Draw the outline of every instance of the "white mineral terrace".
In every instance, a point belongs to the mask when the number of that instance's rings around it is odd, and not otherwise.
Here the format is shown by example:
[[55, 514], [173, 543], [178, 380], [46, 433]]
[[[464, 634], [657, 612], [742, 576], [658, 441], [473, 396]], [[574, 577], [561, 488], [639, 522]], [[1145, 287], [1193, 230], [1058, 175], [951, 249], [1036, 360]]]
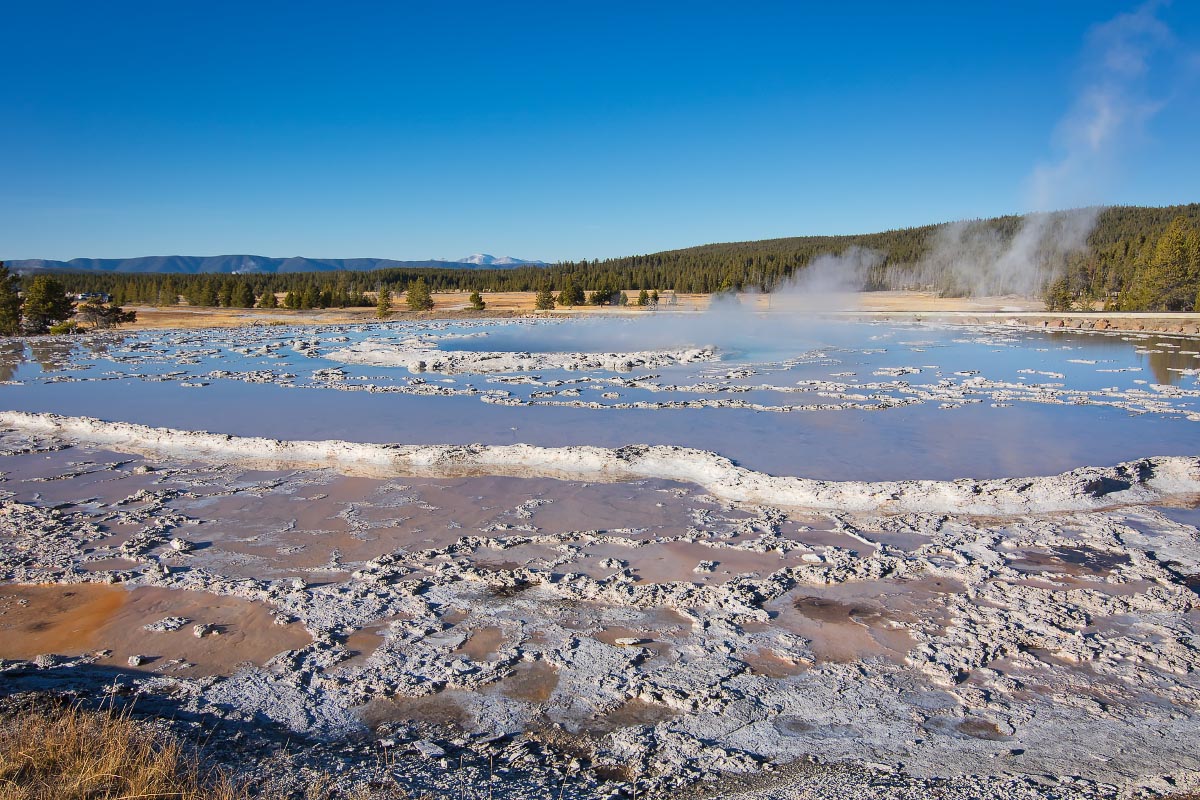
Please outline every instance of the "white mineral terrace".
[[329, 352], [326, 357], [332, 360], [350, 364], [406, 368], [413, 372], [462, 373], [476, 374], [544, 370], [548, 369], [629, 371], [641, 368], [651, 368], [715, 360], [718, 354], [711, 348], [693, 348], [611, 353], [567, 352], [445, 351], [437, 348], [436, 343], [426, 339], [412, 339], [395, 345], [370, 340]]
[[723, 500], [800, 508], [864, 511], [978, 514], [1019, 514], [1085, 510], [1158, 501], [1173, 496], [1200, 493], [1200, 457], [1149, 457], [1108, 467], [1083, 467], [1054, 476], [983, 480], [823, 481], [799, 477], [773, 476], [743, 468], [712, 452], [673, 446], [630, 446], [614, 449], [590, 446], [542, 447], [527, 445], [387, 445], [338, 441], [290, 441], [153, 427], [81, 417], [8, 411], [0, 413], [0, 427], [146, 454], [157, 453], [279, 466], [325, 467], [360, 475], [431, 475], [435, 476], [496, 475], [606, 481], [652, 478], [696, 483]]

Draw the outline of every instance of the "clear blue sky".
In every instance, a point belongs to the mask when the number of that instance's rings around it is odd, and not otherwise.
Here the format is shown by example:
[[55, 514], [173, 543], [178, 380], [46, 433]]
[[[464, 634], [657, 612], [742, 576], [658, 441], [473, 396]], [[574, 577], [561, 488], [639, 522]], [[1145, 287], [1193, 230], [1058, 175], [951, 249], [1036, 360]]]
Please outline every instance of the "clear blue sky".
[[[711, 242], [818, 233], [852, 233], [1030, 209], [1030, 177], [1037, 166], [1063, 158], [1062, 122], [1090, 84], [1089, 29], [1137, 6], [1103, 0], [1044, 2], [845, 4], [690, 2], [403, 3], [397, 2], [11, 2], [4, 3], [0, 104], [0, 258], [52, 258], [241, 253], [327, 257], [458, 258], [477, 251], [549, 260], [617, 256]], [[1138, 86], [1150, 109], [1088, 173], [1090, 179], [1056, 194], [1065, 203], [1167, 204], [1200, 200], [1200, 104], [1195, 93], [1200, 3], [1178, 0], [1151, 12], [1171, 33]]]

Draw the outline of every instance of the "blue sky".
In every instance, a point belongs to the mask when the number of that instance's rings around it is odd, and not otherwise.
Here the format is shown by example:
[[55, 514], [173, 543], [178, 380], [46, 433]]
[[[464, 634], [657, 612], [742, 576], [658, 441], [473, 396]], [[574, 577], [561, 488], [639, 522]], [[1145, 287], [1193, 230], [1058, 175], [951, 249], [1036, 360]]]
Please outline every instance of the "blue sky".
[[[1096, 85], [1106, 85], [1104, 23], [1140, 7], [1101, 0], [1046, 2], [879, 4], [734, 3], [451, 3], [205, 2], [18, 3], [6, 2], [0, 86], [0, 258], [54, 258], [237, 253], [323, 257], [458, 258], [477, 251], [549, 260], [610, 257], [711, 242], [809, 234], [861, 232], [1027, 210], [1042, 205], [1200, 202], [1200, 107], [1194, 77], [1200, 70], [1200, 2], [1143, 7], [1138, 18], [1155, 24], [1139, 74], [1118, 76], [1128, 116], [1102, 150], [1076, 164], [1072, 131]], [[1035, 173], [1055, 178], [1048, 201], [1035, 196]]]

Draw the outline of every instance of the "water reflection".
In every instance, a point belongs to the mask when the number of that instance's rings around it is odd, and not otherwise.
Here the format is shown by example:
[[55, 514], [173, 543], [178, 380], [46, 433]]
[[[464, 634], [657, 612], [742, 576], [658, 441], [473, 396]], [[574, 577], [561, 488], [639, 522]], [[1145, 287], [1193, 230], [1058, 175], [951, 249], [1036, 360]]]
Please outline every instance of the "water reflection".
[[1175, 351], [1163, 351], [1161, 352], [1150, 352], [1138, 357], [1147, 359], [1151, 371], [1157, 383], [1162, 384], [1177, 385], [1181, 383], [1185, 375], [1184, 370], [1195, 370], [1200, 364], [1192, 355]]
[[109, 339], [105, 339], [94, 337], [88, 337], [82, 340], [82, 344], [91, 355], [98, 358], [104, 357], [108, 355], [113, 344]]
[[43, 339], [31, 338], [28, 343], [32, 359], [38, 363], [44, 373], [65, 370], [70, 366], [71, 357], [75, 348], [75, 343], [58, 339]]
[[1098, 354], [1120, 360], [1127, 360], [1132, 352], [1136, 364], [1149, 368], [1155, 383], [1167, 385], [1180, 385], [1187, 373], [1200, 367], [1200, 359], [1195, 358], [1195, 351], [1200, 349], [1200, 341], [1161, 335], [1131, 341], [1128, 337], [1062, 331], [1046, 331], [1046, 338], [1055, 344], [1086, 349], [1093, 358]]
[[11, 381], [24, 357], [25, 346], [24, 342], [0, 340], [0, 381]]

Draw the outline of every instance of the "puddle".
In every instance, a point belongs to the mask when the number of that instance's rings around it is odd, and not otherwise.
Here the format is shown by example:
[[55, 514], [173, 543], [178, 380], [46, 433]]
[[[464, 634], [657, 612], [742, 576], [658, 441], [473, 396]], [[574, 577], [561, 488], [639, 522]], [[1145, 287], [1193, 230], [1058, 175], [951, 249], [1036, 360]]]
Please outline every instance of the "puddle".
[[0, 658], [28, 658], [41, 654], [78, 654], [101, 648], [101, 630], [110, 624], [130, 598], [130, 593], [122, 588], [82, 584], [58, 586], [0, 586]]
[[334, 672], [362, 666], [378, 648], [382, 643], [392, 621], [403, 621], [406, 617], [398, 615], [357, 630], [345, 637], [343, 644], [352, 654], [350, 658], [335, 665]]
[[464, 655], [473, 661], [478, 662], [491, 661], [504, 642], [504, 635], [499, 627], [489, 626], [472, 632], [461, 646], [452, 653], [456, 655]]
[[373, 729], [387, 723], [406, 723], [417, 722], [441, 725], [448, 725], [461, 729], [468, 729], [472, 722], [472, 717], [456, 699], [461, 693], [456, 690], [449, 690], [419, 697], [395, 696], [373, 701], [360, 710], [359, 714], [364, 724]]
[[959, 718], [946, 716], [935, 716], [926, 719], [922, 726], [928, 732], [940, 735], [966, 739], [976, 739], [990, 741], [1007, 741], [1013, 738], [1002, 730], [998, 724], [992, 721], [976, 717]]
[[1036, 574], [1046, 572], [1051, 572], [1078, 576], [1085, 575], [1102, 576], [1110, 574], [1116, 568], [1128, 565], [1130, 562], [1128, 554], [1103, 552], [1084, 547], [1050, 547], [1043, 550], [1019, 550], [1019, 557], [1010, 559], [1009, 564], [1012, 568], [1020, 572]]
[[754, 674], [776, 679], [782, 679], [801, 674], [808, 670], [808, 665], [801, 661], [784, 657], [772, 650], [761, 648], [741, 658]]
[[[266, 607], [250, 601], [196, 592], [143, 587], [134, 589], [95, 584], [34, 585], [0, 585], [0, 658], [29, 659], [41, 654], [77, 655], [105, 649], [114, 651], [99, 663], [125, 668], [131, 655], [147, 656], [143, 669], [187, 676], [231, 674], [241, 662], [261, 664], [282, 651], [303, 647], [312, 640], [300, 625], [277, 626]], [[143, 628], [168, 617], [181, 617], [190, 620], [178, 630], [151, 632]], [[193, 633], [193, 624], [213, 625], [218, 634], [197, 638]]]
[[945, 612], [937, 598], [947, 593], [964, 591], [964, 587], [954, 581], [936, 577], [904, 581], [877, 580], [817, 587], [803, 586], [764, 606], [772, 615], [771, 624], [808, 639], [816, 661], [846, 663], [867, 658], [880, 657], [896, 663], [904, 663], [908, 652], [918, 644], [909, 627], [921, 627], [936, 636], [946, 623]]
[[679, 717], [678, 712], [666, 706], [635, 698], [626, 701], [615, 708], [580, 725], [581, 730], [594, 734], [601, 734], [624, 728], [647, 725], [652, 726]]
[[552, 664], [542, 660], [530, 662], [522, 662], [515, 667], [513, 673], [500, 682], [498, 688], [501, 693], [511, 698], [534, 704], [544, 704], [550, 701], [559, 682], [558, 671]]

